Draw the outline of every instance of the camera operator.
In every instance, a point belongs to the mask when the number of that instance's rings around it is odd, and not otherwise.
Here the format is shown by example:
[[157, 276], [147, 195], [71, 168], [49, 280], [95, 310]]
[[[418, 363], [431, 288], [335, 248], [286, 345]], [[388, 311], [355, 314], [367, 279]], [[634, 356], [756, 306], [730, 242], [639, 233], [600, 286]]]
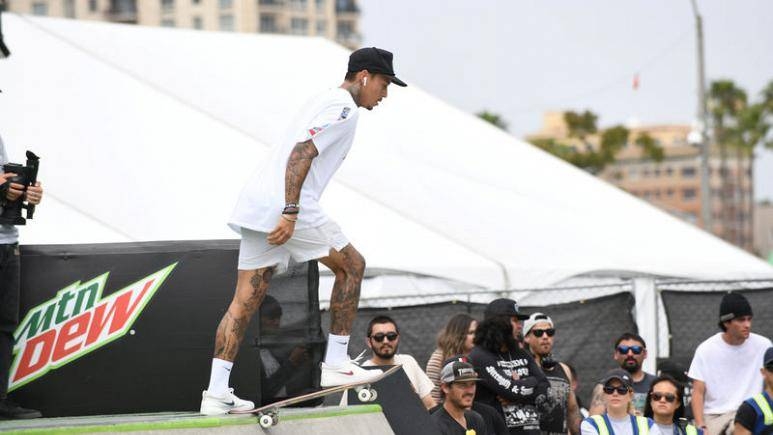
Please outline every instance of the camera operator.
[[[7, 397], [9, 374], [14, 344], [13, 334], [18, 325], [19, 319], [20, 287], [20, 260], [18, 240], [18, 229], [13, 225], [2, 224], [0, 228], [0, 418], [9, 419], [36, 418], [42, 416], [38, 410], [23, 408]], [[18, 174], [2, 173], [2, 165], [9, 161], [1, 138], [0, 139], [0, 214], [3, 207], [12, 202], [22, 198], [30, 204], [36, 205], [40, 203], [43, 194], [43, 190], [38, 181], [35, 186], [29, 186], [25, 191], [25, 186], [9, 180]]]

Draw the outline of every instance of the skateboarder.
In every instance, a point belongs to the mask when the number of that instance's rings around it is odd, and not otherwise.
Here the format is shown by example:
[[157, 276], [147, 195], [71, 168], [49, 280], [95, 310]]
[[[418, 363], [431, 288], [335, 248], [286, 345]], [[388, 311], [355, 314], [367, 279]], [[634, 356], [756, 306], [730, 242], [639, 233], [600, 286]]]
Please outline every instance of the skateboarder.
[[229, 386], [229, 379], [234, 360], [250, 320], [263, 301], [272, 276], [286, 269], [290, 256], [300, 262], [318, 259], [336, 275], [331, 300], [331, 328], [321, 374], [321, 386], [326, 387], [365, 380], [381, 372], [363, 370], [348, 358], [348, 343], [357, 308], [365, 260], [349, 241], [335, 222], [328, 218], [318, 203], [322, 193], [348, 153], [354, 139], [360, 106], [370, 111], [384, 98], [391, 83], [401, 86], [407, 85], [395, 76], [391, 52], [373, 47], [355, 50], [349, 57], [348, 71], [342, 84], [321, 94], [307, 103], [293, 122], [283, 143], [276, 148], [264, 167], [257, 171], [242, 191], [229, 225], [241, 235], [236, 290], [233, 299], [217, 329], [209, 387], [203, 392], [200, 413], [210, 415], [223, 414], [233, 410], [245, 410], [255, 407], [252, 402], [238, 398]]

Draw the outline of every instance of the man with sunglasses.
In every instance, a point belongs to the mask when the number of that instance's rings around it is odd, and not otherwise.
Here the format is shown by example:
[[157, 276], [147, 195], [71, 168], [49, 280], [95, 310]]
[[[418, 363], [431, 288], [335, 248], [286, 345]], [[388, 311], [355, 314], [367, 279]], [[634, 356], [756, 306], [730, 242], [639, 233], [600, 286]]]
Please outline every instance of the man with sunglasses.
[[443, 391], [445, 399], [442, 405], [432, 413], [431, 418], [440, 431], [442, 435], [463, 435], [471, 432], [477, 435], [489, 434], [494, 435], [489, 430], [482, 415], [472, 409], [476, 388], [476, 382], [480, 380], [473, 366], [463, 357], [446, 363], [440, 373], [441, 390]]
[[552, 411], [540, 417], [540, 428], [543, 435], [556, 434], [579, 434], [581, 418], [576, 397], [571, 387], [572, 383], [572, 376], [569, 367], [564, 364], [553, 359], [552, 354], [555, 332], [554, 323], [550, 317], [542, 313], [532, 313], [524, 322], [523, 331], [525, 341], [536, 362], [542, 369], [550, 384], [548, 396], [555, 405]]
[[751, 332], [753, 312], [748, 300], [740, 293], [728, 293], [723, 296], [720, 305], [718, 325], [722, 331], [705, 340], [696, 349], [688, 374], [693, 380], [692, 398], [691, 405], [696, 426], [703, 428], [711, 435], [720, 435], [732, 433], [735, 414], [738, 408], [745, 399], [755, 396], [762, 391], [763, 378], [759, 373], [759, 368], [764, 365], [763, 357], [767, 349], [773, 345], [769, 339]]
[[[642, 415], [647, 399], [647, 393], [656, 376], [646, 372], [642, 368], [643, 362], [647, 356], [646, 343], [642, 337], [635, 333], [625, 332], [615, 341], [613, 357], [623, 370], [627, 371], [631, 376], [631, 384], [634, 392], [632, 404], [637, 415]], [[603, 393], [599, 384], [594, 389], [592, 397], [591, 407], [589, 411], [591, 415], [604, 413]]]
[[373, 354], [372, 358], [364, 362], [362, 366], [382, 366], [401, 365], [411, 384], [427, 410], [438, 405], [431, 394], [434, 384], [420, 367], [414, 357], [410, 355], [397, 353], [400, 336], [396, 322], [388, 316], [378, 316], [370, 320], [367, 331], [367, 344]]
[[768, 435], [773, 434], [773, 347], [769, 347], [764, 354], [764, 366], [760, 370], [764, 380], [764, 391], [746, 400], [740, 405], [735, 417], [735, 424], [734, 435]]

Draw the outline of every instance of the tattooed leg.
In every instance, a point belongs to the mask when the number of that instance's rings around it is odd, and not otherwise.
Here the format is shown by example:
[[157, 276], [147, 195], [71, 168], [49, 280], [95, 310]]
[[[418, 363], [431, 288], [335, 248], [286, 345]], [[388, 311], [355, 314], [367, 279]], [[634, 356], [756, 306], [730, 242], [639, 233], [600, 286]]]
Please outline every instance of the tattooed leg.
[[365, 266], [365, 260], [362, 256], [350, 243], [339, 252], [331, 249], [329, 256], [319, 260], [335, 274], [335, 280], [332, 292], [330, 305], [331, 317], [331, 333], [337, 335], [350, 335], [357, 312], [361, 287]]
[[235, 295], [227, 311], [220, 322], [216, 334], [214, 358], [230, 361], [234, 361], [250, 320], [264, 299], [269, 283], [274, 271], [274, 267], [254, 270], [239, 270]]

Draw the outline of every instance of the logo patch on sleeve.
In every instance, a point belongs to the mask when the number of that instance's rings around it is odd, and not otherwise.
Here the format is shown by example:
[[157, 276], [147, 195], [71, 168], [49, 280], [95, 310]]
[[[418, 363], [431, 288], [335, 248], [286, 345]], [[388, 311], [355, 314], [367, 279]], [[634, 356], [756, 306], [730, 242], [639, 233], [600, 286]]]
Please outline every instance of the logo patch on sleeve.
[[340, 115], [339, 120], [342, 120], [347, 118], [350, 112], [350, 108], [348, 107], [344, 107]]
[[330, 125], [328, 124], [326, 124], [320, 127], [314, 127], [308, 130], [308, 133], [312, 136], [313, 136], [322, 131], [327, 127]]

